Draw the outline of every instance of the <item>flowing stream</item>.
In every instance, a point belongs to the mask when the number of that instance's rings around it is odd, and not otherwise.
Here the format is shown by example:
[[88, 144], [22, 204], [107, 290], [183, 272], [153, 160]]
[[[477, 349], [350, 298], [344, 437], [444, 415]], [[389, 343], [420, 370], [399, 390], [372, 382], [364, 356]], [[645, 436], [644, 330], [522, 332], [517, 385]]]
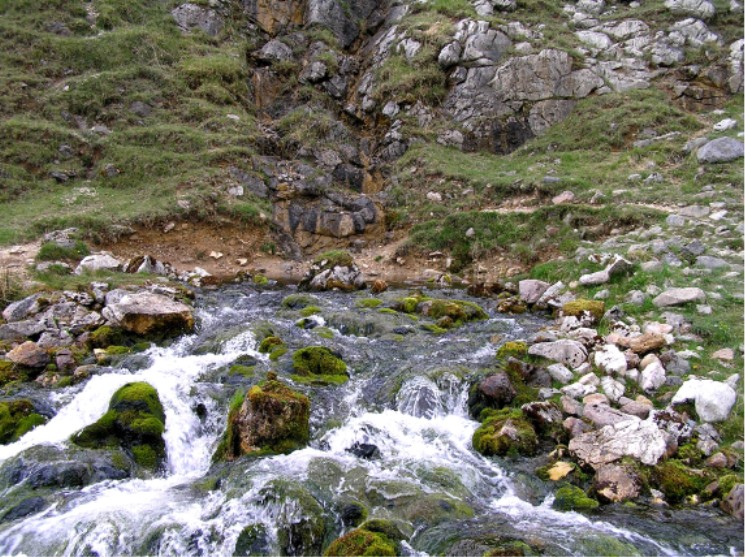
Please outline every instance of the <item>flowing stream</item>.
[[[471, 448], [471, 437], [478, 424], [469, 418], [466, 404], [470, 375], [494, 364], [495, 346], [507, 339], [524, 338], [543, 325], [536, 317], [512, 318], [495, 313], [492, 301], [474, 300], [489, 310], [490, 318], [437, 336], [426, 331], [412, 317], [356, 307], [356, 302], [370, 294], [315, 294], [320, 313], [299, 326], [300, 312], [280, 306], [289, 290], [257, 291], [243, 285], [202, 293], [198, 302], [198, 333], [130, 357], [81, 384], [41, 395], [58, 412], [51, 420], [10, 445], [0, 447], [0, 515], [30, 496], [37, 506], [32, 513], [0, 523], [0, 554], [51, 555], [197, 555], [320, 554], [332, 540], [353, 528], [360, 514], [392, 521], [403, 535], [402, 552], [411, 555], [449, 554], [478, 555], [518, 542], [536, 554], [735, 555], [742, 547], [742, 532], [735, 522], [714, 509], [677, 511], [639, 504], [606, 506], [592, 516], [551, 510], [551, 488], [531, 472], [545, 460], [484, 458]], [[213, 463], [211, 458], [225, 426], [228, 402], [235, 392], [261, 380], [271, 368], [288, 384], [291, 350], [318, 343], [340, 351], [350, 368], [351, 380], [343, 386], [292, 385], [311, 397], [311, 441], [308, 447], [286, 455]], [[17, 469], [46, 463], [47, 476], [60, 477], [58, 466], [75, 458], [69, 436], [100, 418], [117, 388], [134, 381], [146, 381], [156, 388], [166, 413], [167, 466], [158, 476], [82, 482], [46, 481], [32, 490], [28, 479], [17, 482]], [[256, 351], [256, 331], [268, 327], [288, 344], [290, 352], [275, 363]], [[256, 359], [255, 376], [230, 375], [229, 366], [239, 358]], [[381, 296], [388, 301], [406, 293], [392, 291]], [[436, 296], [465, 296], [443, 291]], [[43, 460], [50, 450], [57, 460]]]

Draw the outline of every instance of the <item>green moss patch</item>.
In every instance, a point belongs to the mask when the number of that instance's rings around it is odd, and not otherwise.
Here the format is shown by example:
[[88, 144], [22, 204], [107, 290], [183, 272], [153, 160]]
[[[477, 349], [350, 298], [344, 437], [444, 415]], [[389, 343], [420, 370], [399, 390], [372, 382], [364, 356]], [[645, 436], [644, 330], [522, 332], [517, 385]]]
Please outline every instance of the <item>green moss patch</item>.
[[363, 528], [359, 528], [348, 533], [332, 542], [325, 552], [324, 556], [338, 556], [342, 557], [363, 556], [394, 556], [398, 554], [395, 542], [382, 533], [378, 532], [371, 532]]
[[578, 299], [564, 304], [561, 310], [564, 316], [569, 316], [580, 317], [587, 313], [592, 316], [595, 321], [600, 321], [604, 315], [605, 309], [605, 303], [601, 301], [595, 300]]
[[671, 459], [654, 466], [650, 473], [650, 483], [658, 488], [664, 494], [667, 501], [674, 504], [682, 502], [689, 496], [699, 494], [711, 480], [702, 471], [691, 469], [679, 460]]
[[320, 346], [310, 346], [295, 351], [292, 357], [292, 361], [293, 369], [296, 375], [308, 377], [317, 376], [334, 376], [347, 377], [347, 366], [344, 361], [332, 352], [328, 348]]
[[474, 449], [485, 456], [528, 455], [535, 454], [538, 444], [537, 435], [531, 424], [523, 416], [519, 410], [503, 410], [492, 413], [473, 434], [472, 442]]
[[520, 358], [526, 355], [528, 348], [526, 343], [522, 341], [508, 341], [499, 348], [496, 355], [498, 359], [504, 359], [510, 357]]
[[0, 444], [7, 444], [16, 441], [26, 433], [37, 426], [47, 422], [46, 418], [35, 412], [33, 405], [30, 401], [22, 399], [8, 402], [0, 402]]
[[563, 511], [576, 511], [580, 512], [593, 510], [599, 506], [599, 502], [591, 498], [579, 487], [571, 485], [567, 485], [558, 489], [555, 495], [555, 499], [552, 506], [555, 509]]

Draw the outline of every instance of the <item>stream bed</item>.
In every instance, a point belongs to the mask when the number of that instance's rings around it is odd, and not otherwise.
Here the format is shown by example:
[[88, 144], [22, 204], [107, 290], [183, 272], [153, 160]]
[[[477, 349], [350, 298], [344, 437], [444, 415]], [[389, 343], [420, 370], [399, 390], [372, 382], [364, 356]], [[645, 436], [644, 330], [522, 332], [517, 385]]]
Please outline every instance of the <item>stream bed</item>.
[[[532, 474], [546, 460], [485, 458], [473, 450], [470, 439], [478, 424], [467, 415], [468, 389], [476, 373], [494, 366], [496, 348], [505, 341], [527, 337], [546, 324], [537, 316], [508, 316], [496, 313], [494, 300], [472, 299], [458, 291], [433, 291], [426, 294], [474, 301], [486, 309], [490, 317], [437, 335], [424, 328], [424, 320], [381, 309], [407, 292], [391, 290], [381, 295], [382, 307], [359, 307], [371, 294], [314, 293], [315, 315], [281, 305], [292, 289], [258, 290], [240, 284], [200, 293], [197, 299], [197, 333], [128, 357], [79, 385], [31, 393], [53, 409], [55, 416], [14, 443], [0, 447], [0, 555], [317, 555], [363, 519], [385, 519], [397, 529], [403, 555], [630, 555], [736, 555], [742, 550], [743, 534], [737, 521], [713, 508], [677, 510], [640, 503], [604, 506], [589, 515], [552, 510], [552, 486]], [[146, 381], [156, 388], [166, 413], [166, 468], [154, 477], [96, 478], [102, 463], [76, 457], [68, 438], [103, 415], [115, 390], [133, 381]], [[308, 447], [285, 455], [213, 463], [212, 456], [225, 428], [229, 402], [235, 393], [263, 380], [269, 370], [311, 398], [311, 440]], [[352, 376], [344, 385], [318, 386], [292, 383], [290, 365], [292, 351], [308, 345], [324, 345], [341, 354]], [[257, 337], [268, 330], [285, 341], [290, 351], [275, 361], [257, 351]], [[230, 373], [235, 361], [250, 362], [253, 373]], [[7, 514], [25, 503], [27, 512]]]

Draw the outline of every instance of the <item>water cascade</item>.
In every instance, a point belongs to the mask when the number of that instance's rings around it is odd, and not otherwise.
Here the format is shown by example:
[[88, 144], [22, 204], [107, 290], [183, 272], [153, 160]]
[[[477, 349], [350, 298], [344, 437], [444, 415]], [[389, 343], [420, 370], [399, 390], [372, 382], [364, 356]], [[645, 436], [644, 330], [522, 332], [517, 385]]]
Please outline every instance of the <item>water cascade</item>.
[[[743, 539], [734, 525], [713, 535], [714, 511], [661, 511], [651, 508], [610, 506], [588, 516], [551, 509], [551, 489], [532, 476], [530, 462], [483, 457], [472, 449], [471, 437], [478, 424], [467, 415], [469, 373], [494, 363], [493, 336], [506, 340], [524, 337], [542, 324], [534, 316], [518, 320], [497, 314], [487, 301], [474, 300], [488, 308], [491, 317], [436, 336], [419, 328], [413, 318], [398, 315], [390, 328], [377, 310], [355, 308], [353, 295], [330, 293], [315, 296], [324, 316], [300, 327], [297, 313], [279, 304], [288, 291], [258, 291], [236, 286], [200, 295], [198, 333], [125, 359], [82, 384], [58, 390], [47, 402], [58, 411], [52, 419], [8, 446], [0, 446], [0, 485], [5, 511], [31, 495], [44, 499], [35, 512], [0, 524], [0, 554], [51, 555], [95, 555], [156, 554], [160, 555], [319, 554], [336, 538], [355, 527], [355, 513], [391, 521], [401, 531], [401, 551], [411, 555], [446, 554], [483, 554], [500, 544], [520, 542], [551, 555], [630, 553], [665, 555], [727, 553]], [[310, 446], [285, 455], [214, 462], [212, 457], [225, 426], [228, 402], [233, 393], [263, 379], [267, 371], [276, 368], [282, 380], [291, 383], [285, 357], [275, 362], [257, 351], [256, 328], [268, 326], [293, 350], [313, 343], [327, 345], [342, 354], [350, 369], [351, 380], [340, 386], [292, 385], [312, 398]], [[156, 389], [165, 410], [167, 465], [157, 475], [87, 482], [84, 486], [42, 481], [32, 494], [28, 479], [14, 483], [20, 466], [31, 466], [44, 451], [56, 451], [58, 461], [71, 450], [69, 436], [102, 417], [114, 392], [125, 384], [144, 380]], [[365, 336], [342, 334], [334, 324], [341, 312], [364, 325]], [[256, 361], [253, 377], [231, 375], [227, 370], [235, 360], [248, 357]]]

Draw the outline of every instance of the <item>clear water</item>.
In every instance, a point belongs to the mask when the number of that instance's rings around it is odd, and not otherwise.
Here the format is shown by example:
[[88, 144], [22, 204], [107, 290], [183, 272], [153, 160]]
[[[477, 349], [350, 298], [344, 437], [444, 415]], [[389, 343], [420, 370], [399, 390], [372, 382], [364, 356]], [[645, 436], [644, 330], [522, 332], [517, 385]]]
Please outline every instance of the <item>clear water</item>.
[[[59, 413], [12, 445], [0, 447], [0, 466], [5, 467], [34, 447], [52, 445], [65, 448], [71, 435], [102, 416], [114, 391], [130, 381], [146, 381], [157, 389], [166, 414], [167, 467], [158, 477], [101, 482], [82, 488], [61, 488], [42, 491], [46, 506], [40, 513], [0, 524], [0, 554], [51, 555], [233, 555], [240, 534], [248, 525], [259, 529], [262, 539], [253, 551], [268, 554], [316, 554], [346, 530], [341, 511], [351, 500], [364, 504], [370, 516], [397, 520], [407, 538], [401, 549], [412, 555], [452, 553], [481, 555], [499, 542], [522, 540], [548, 554], [572, 555], [605, 552], [665, 555], [696, 554], [735, 554], [743, 547], [739, 525], [716, 511], [675, 512], [644, 508], [609, 507], [592, 516], [553, 511], [549, 487], [523, 473], [516, 462], [484, 458], [471, 449], [471, 437], [478, 424], [467, 416], [468, 373], [493, 363], [495, 334], [504, 340], [522, 337], [542, 324], [533, 318], [520, 321], [491, 312], [491, 319], [434, 337], [407, 317], [396, 316], [397, 323], [378, 322], [369, 336], [357, 337], [333, 328], [342, 315], [369, 322], [376, 311], [355, 309], [353, 295], [321, 294], [317, 301], [325, 317], [317, 322], [332, 324], [333, 340], [296, 326], [297, 313], [279, 307], [286, 292], [258, 292], [237, 286], [204, 295], [199, 301], [199, 332], [164, 348], [152, 347], [143, 358], [106, 371], [85, 383], [48, 396]], [[276, 369], [283, 380], [289, 381], [286, 358], [275, 364], [256, 351], [255, 326], [268, 323], [292, 348], [321, 343], [340, 351], [352, 370], [352, 379], [342, 387], [296, 387], [312, 396], [312, 439], [309, 447], [286, 455], [214, 465], [211, 457], [225, 426], [227, 403], [234, 391], [259, 380], [268, 369]], [[259, 360], [256, 379], [247, 380], [226, 375], [225, 367], [246, 354]], [[348, 450], [358, 442], [376, 445], [378, 453], [371, 459], [360, 458]], [[22, 485], [6, 485], [2, 498], [10, 502], [27, 488]], [[201, 403], [208, 417], [200, 420], [194, 409]]]

